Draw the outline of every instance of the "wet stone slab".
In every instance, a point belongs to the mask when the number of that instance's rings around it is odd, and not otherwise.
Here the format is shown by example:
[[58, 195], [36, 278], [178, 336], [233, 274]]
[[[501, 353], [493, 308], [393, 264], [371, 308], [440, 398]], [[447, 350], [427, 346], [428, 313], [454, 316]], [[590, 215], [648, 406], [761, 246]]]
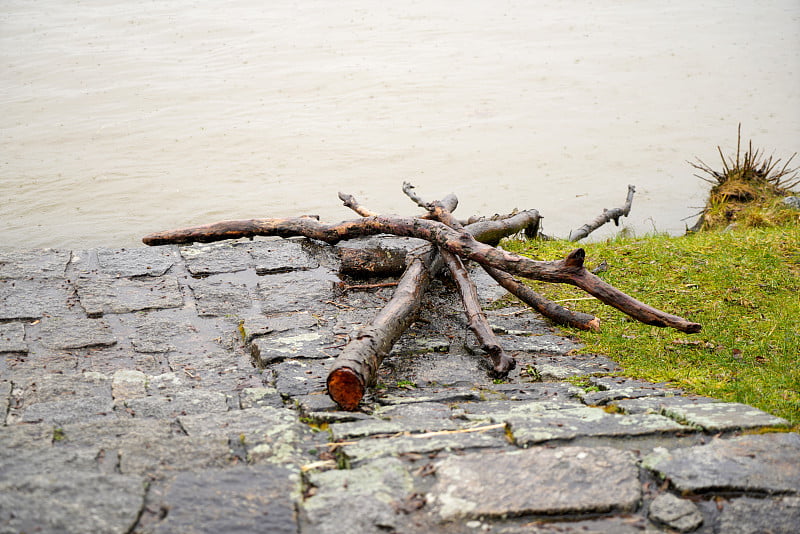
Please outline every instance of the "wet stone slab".
[[743, 429], [776, 426], [788, 426], [788, 421], [747, 405], [736, 403], [713, 402], [695, 404], [669, 405], [663, 408], [662, 413], [672, 418], [703, 429], [707, 431], [738, 430]]
[[687, 395], [685, 396], [647, 397], [642, 397], [634, 399], [626, 399], [610, 402], [609, 404], [628, 414], [645, 413], [652, 413], [665, 414], [668, 409], [680, 409], [708, 403], [718, 402], [712, 398], [693, 395]]
[[581, 437], [625, 437], [684, 432], [691, 429], [668, 418], [654, 414], [644, 414], [628, 415], [606, 412], [599, 408], [585, 407], [544, 411], [535, 417], [529, 418], [510, 417], [508, 420], [517, 445], [524, 447], [551, 440], [569, 440]]
[[395, 406], [378, 408], [370, 419], [336, 424], [331, 426], [332, 435], [335, 440], [379, 434], [387, 434], [401, 432], [421, 432], [457, 429], [467, 425], [467, 421], [453, 418], [453, 409], [446, 404], [438, 403], [415, 403]]
[[123, 534], [131, 531], [137, 520], [144, 501], [145, 481], [140, 477], [65, 469], [60, 469], [57, 476], [45, 474], [28, 474], [17, 477], [13, 480], [0, 479], [0, 523], [4, 532], [74, 533], [105, 532]]
[[256, 274], [263, 275], [314, 269], [320, 266], [318, 261], [302, 247], [303, 241], [289, 240], [272, 241], [263, 241], [247, 245], [255, 264]]
[[296, 534], [298, 530], [293, 503], [291, 496], [296, 490], [298, 482], [288, 470], [275, 466], [241, 466], [222, 470], [218, 469], [179, 474], [169, 485], [160, 506], [166, 512], [166, 518], [156, 526], [156, 533], [170, 533], [179, 532], [188, 534], [203, 533], [213, 534], [225, 532], [266, 532], [278, 534]]
[[198, 315], [202, 317], [209, 317], [226, 316], [237, 317], [244, 313], [249, 313], [252, 303], [250, 291], [246, 284], [219, 280], [200, 279], [194, 280], [189, 284], [196, 302]]
[[155, 396], [129, 399], [125, 401], [125, 406], [138, 417], [172, 418], [181, 415], [215, 412], [224, 412], [228, 410], [227, 396], [223, 393], [198, 389], [180, 391], [171, 396]]
[[230, 467], [237, 459], [233, 457], [229, 443], [224, 439], [197, 440], [184, 436], [173, 435], [166, 439], [155, 435], [136, 435], [118, 443], [115, 450], [119, 455], [119, 470], [125, 474], [143, 475], [151, 479], [160, 479], [172, 477], [178, 471], [193, 471], [201, 469]]
[[697, 506], [692, 502], [686, 499], [682, 499], [667, 492], [656, 497], [650, 505], [648, 515], [656, 524], [662, 523], [679, 532], [690, 532], [697, 529], [703, 522], [704, 518]]
[[10, 397], [12, 390], [12, 384], [7, 381], [0, 381], [0, 426], [5, 424], [7, 415], [9, 410], [10, 402]]
[[71, 255], [69, 251], [46, 249], [38, 250], [14, 252], [0, 252], [0, 279], [63, 279]]
[[622, 370], [617, 364], [604, 356], [579, 354], [571, 354], [566, 356], [546, 355], [538, 355], [534, 360], [534, 365], [541, 378], [547, 380], [562, 380], [571, 377], [578, 376], [613, 373]]
[[491, 384], [487, 374], [489, 369], [482, 356], [457, 353], [443, 353], [433, 352], [419, 355], [403, 356], [391, 356], [385, 359], [382, 364], [382, 371], [386, 376], [386, 380], [395, 382], [401, 380], [412, 382], [420, 386], [425, 386], [434, 384], [440, 386], [470, 386], [478, 384]]
[[246, 246], [240, 244], [221, 243], [217, 244], [199, 244], [189, 247], [180, 247], [180, 253], [185, 262], [187, 270], [195, 277], [200, 277], [215, 274], [235, 272], [246, 270], [252, 265], [253, 261]]
[[336, 351], [329, 347], [336, 344], [336, 341], [330, 333], [326, 331], [303, 329], [272, 334], [254, 339], [249, 346], [252, 355], [260, 366], [266, 366], [272, 363], [292, 358], [326, 359], [331, 357]]
[[535, 334], [533, 335], [498, 335], [498, 341], [505, 351], [512, 353], [517, 352], [528, 352], [564, 355], [581, 346], [565, 337], [548, 334]]
[[796, 534], [800, 520], [800, 497], [787, 497], [768, 499], [758, 499], [745, 497], [734, 499], [724, 503], [719, 520], [719, 531], [728, 534], [744, 534], [759, 533], [782, 534]]
[[286, 360], [270, 367], [276, 375], [275, 386], [280, 394], [290, 397], [294, 397], [318, 393], [324, 393], [326, 389], [326, 381], [330, 366], [333, 362], [333, 358], [325, 360]]
[[28, 405], [24, 408], [21, 420], [26, 423], [47, 423], [59, 426], [75, 422], [115, 418], [113, 400], [109, 397], [78, 397], [67, 400], [36, 403]]
[[[622, 515], [578, 521], [553, 521], [549, 519], [526, 521], [523, 525], [500, 528], [499, 534], [654, 534], [659, 533], [645, 519], [631, 514], [620, 514]], [[483, 525], [478, 525], [481, 529]]]
[[772, 433], [757, 435], [749, 435], [727, 439], [714, 439], [710, 444], [672, 450], [658, 449], [644, 459], [643, 465], [663, 478], [668, 478], [676, 490], [683, 492], [733, 491], [767, 493], [800, 493], [800, 442], [800, 435], [793, 433]]
[[268, 316], [258, 315], [248, 316], [243, 319], [240, 328], [240, 332], [245, 343], [250, 343], [255, 339], [262, 336], [294, 330], [300, 330], [318, 327], [320, 322], [319, 316], [315, 317], [311, 312], [305, 310], [299, 312], [275, 314]]
[[28, 280], [0, 279], [0, 320], [33, 320], [41, 318], [45, 313], [52, 315], [61, 315], [70, 311], [68, 303], [72, 287], [65, 281]]
[[[177, 259], [174, 247], [149, 247], [147, 248], [125, 249], [96, 249], [97, 262], [99, 269], [104, 273], [114, 277], [162, 276], [173, 266]], [[82, 263], [74, 258], [73, 263], [77, 269], [81, 269]]]
[[176, 277], [172, 275], [166, 275], [162, 277], [117, 278], [107, 275], [82, 274], [75, 279], [75, 283], [81, 305], [89, 316], [99, 316], [105, 314], [120, 314], [138, 311], [177, 308], [183, 306], [183, 298]]
[[197, 329], [190, 322], [137, 314], [132, 319], [134, 331], [130, 338], [134, 351], [142, 353], [164, 353], [177, 350], [177, 345], [181, 343], [181, 338], [187, 338], [196, 337]]
[[109, 346], [116, 344], [117, 340], [112, 330], [106, 321], [101, 318], [88, 318], [70, 315], [66, 316], [45, 317], [41, 321], [39, 336], [41, 344], [47, 348], [59, 350]]
[[0, 324], [0, 353], [13, 352], [19, 352], [23, 353], [28, 352], [28, 346], [25, 342], [25, 329], [22, 323], [15, 322], [13, 323]]
[[546, 514], [590, 514], [617, 511], [633, 511], [638, 504], [641, 494], [638, 472], [633, 455], [610, 448], [563, 447], [556, 449], [532, 449], [523, 451], [470, 453], [463, 456], [451, 456], [436, 464], [436, 483], [429, 496], [442, 520]]
[[616, 400], [646, 397], [678, 396], [683, 394], [683, 390], [670, 387], [662, 383], [653, 383], [642, 380], [630, 379], [622, 377], [590, 377], [589, 381], [594, 386], [599, 387], [600, 391], [589, 392], [582, 394], [582, 398], [585, 403], [591, 405], [604, 405]]
[[23, 390], [23, 396], [25, 404], [55, 401], [61, 401], [76, 398], [98, 396], [96, 397], [110, 396], [111, 390], [111, 384], [108, 376], [93, 372], [88, 372], [76, 375], [48, 374], [37, 377], [35, 381], [25, 386]]
[[307, 426], [300, 423], [292, 412], [284, 409], [261, 407], [247, 410], [237, 410], [221, 414], [211, 414], [207, 413], [178, 417], [181, 426], [191, 438], [198, 439], [221, 437], [227, 441], [236, 443], [245, 449], [248, 462], [253, 463], [300, 464], [311, 459], [301, 454], [302, 443], [309, 441], [310, 432]]
[[390, 456], [394, 457], [427, 458], [433, 453], [444, 451], [450, 454], [464, 451], [480, 449], [502, 449], [511, 447], [506, 437], [505, 430], [497, 425], [477, 425], [464, 430], [471, 431], [460, 433], [447, 433], [439, 434], [433, 433], [386, 437], [387, 438], [362, 439], [353, 444], [342, 447], [342, 451], [350, 461], [351, 465], [356, 465], [367, 461]]
[[325, 308], [324, 304], [334, 298], [334, 284], [340, 281], [334, 274], [322, 268], [314, 270], [265, 275], [258, 283], [256, 296], [261, 302], [261, 311], [265, 314], [272, 314]]
[[[321, 534], [336, 534], [344, 532], [375, 533], [402, 531], [405, 523], [405, 517], [398, 512], [393, 504], [400, 501], [413, 490], [413, 479], [402, 462], [393, 458], [384, 458], [350, 470], [336, 470], [309, 473], [307, 477], [312, 496], [303, 502], [303, 512], [305, 521], [310, 527], [309, 531]], [[353, 508], [353, 503], [357, 503], [357, 512]]]

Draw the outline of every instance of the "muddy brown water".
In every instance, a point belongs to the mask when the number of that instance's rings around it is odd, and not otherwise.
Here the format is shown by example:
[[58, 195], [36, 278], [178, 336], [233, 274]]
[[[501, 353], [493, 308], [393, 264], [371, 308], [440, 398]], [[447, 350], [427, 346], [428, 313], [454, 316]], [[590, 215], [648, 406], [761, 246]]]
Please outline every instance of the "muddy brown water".
[[535, 208], [545, 215], [545, 232], [562, 235], [624, 200], [628, 182], [639, 187], [632, 214], [625, 224], [639, 235], [653, 230], [680, 233], [684, 222], [703, 203], [706, 187], [686, 162], [696, 156], [715, 164], [717, 144], [727, 152], [735, 148], [737, 123], [743, 123], [743, 135], [784, 160], [800, 147], [800, 5], [797, 1], [549, 2], [402, 2], [389, 4], [360, 0], [285, 2], [196, 2], [173, 0], [146, 3], [99, 0], [27, 2], [8, 0], [0, 12], [0, 248], [134, 246], [145, 233], [223, 219], [317, 214], [332, 222], [354, 217], [336, 198], [337, 190], [352, 193], [373, 210], [405, 214], [415, 211], [399, 190], [403, 180], [410, 180], [430, 199], [455, 191], [463, 215]]

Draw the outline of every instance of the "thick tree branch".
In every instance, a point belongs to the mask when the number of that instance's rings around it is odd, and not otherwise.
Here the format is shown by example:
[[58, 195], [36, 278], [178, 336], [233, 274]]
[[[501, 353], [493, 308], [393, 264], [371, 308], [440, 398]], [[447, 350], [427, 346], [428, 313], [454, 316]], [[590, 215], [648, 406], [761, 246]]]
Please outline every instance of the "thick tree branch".
[[327, 380], [328, 395], [343, 409], [351, 411], [357, 409], [367, 387], [375, 384], [378, 369], [382, 361], [397, 340], [413, 321], [419, 308], [422, 297], [430, 282], [432, 274], [441, 264], [440, 257], [433, 246], [427, 245], [410, 254], [412, 257], [404, 274], [399, 280], [392, 298], [373, 319], [370, 324], [362, 328], [337, 358], [330, 370]]
[[636, 319], [647, 324], [672, 327], [682, 331], [691, 333], [700, 331], [701, 325], [673, 315], [668, 314], [646, 305], [607, 284], [583, 268], [584, 251], [578, 248], [562, 261], [537, 261], [504, 251], [479, 242], [467, 232], [454, 230], [439, 222], [415, 218], [373, 216], [331, 225], [306, 217], [279, 219], [254, 219], [234, 221], [225, 221], [213, 224], [153, 234], [142, 238], [145, 244], [152, 245], [206, 242], [257, 236], [278, 236], [282, 237], [303, 236], [331, 243], [360, 236], [389, 233], [404, 237], [417, 237], [428, 241], [455, 254], [522, 277], [550, 282], [572, 284]]

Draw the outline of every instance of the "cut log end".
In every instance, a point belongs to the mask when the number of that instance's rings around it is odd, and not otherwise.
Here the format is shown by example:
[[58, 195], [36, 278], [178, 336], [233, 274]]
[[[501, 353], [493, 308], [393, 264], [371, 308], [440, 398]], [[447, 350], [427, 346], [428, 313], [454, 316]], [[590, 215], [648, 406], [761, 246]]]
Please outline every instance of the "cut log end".
[[351, 369], [346, 367], [339, 367], [330, 373], [327, 380], [327, 385], [328, 393], [332, 400], [342, 409], [346, 411], [353, 411], [357, 410], [365, 392], [365, 386], [357, 373]]

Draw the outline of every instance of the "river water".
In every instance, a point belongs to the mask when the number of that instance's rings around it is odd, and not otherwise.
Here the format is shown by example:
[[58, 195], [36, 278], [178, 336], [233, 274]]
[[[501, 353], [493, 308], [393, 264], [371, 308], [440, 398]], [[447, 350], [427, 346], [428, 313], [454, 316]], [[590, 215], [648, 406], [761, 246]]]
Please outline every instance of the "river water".
[[399, 190], [404, 179], [413, 182], [423, 196], [433, 199], [452, 191], [459, 196], [461, 216], [535, 208], [543, 214], [545, 232], [564, 236], [605, 209], [622, 205], [629, 182], [638, 188], [627, 227], [635, 233], [683, 231], [683, 219], [699, 210], [707, 188], [687, 162], [697, 157], [717, 166], [717, 144], [726, 152], [735, 150], [737, 126], [741, 121], [743, 137], [784, 160], [800, 148], [800, 1], [721, 1], [435, 1], [375, 2], [366, 0], [193, 2], [187, 0], [129, 1], [3, 0], [0, 19], [0, 248], [112, 246], [134, 246], [149, 232], [225, 219], [319, 214], [330, 223], [355, 217], [337, 200], [337, 190], [354, 194], [372, 210], [403, 215], [417, 212]]

